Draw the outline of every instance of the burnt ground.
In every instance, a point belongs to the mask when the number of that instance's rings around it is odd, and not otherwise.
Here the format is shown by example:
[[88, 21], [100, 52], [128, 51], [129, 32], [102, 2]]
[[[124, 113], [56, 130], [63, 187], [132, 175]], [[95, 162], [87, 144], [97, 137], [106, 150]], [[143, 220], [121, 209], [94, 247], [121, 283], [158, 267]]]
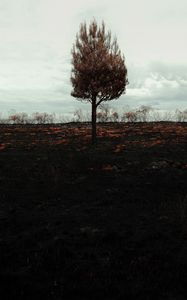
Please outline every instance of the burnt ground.
[[100, 298], [105, 299], [149, 299], [180, 300], [187, 299], [187, 142], [187, 123], [168, 123], [107, 124], [98, 124], [98, 142], [95, 147], [90, 144], [90, 124], [41, 125], [0, 125], [0, 275], [1, 300], [28, 299], [79, 299], [83, 300]]

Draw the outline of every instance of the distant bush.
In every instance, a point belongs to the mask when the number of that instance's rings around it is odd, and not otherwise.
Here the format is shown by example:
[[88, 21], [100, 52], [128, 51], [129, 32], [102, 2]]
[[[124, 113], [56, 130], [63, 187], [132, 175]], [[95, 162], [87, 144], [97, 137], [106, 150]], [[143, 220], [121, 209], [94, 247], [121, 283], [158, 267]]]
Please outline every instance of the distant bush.
[[9, 116], [8, 119], [9, 123], [14, 124], [24, 124], [29, 123], [29, 119], [28, 114], [23, 112], [24, 113], [16, 113]]
[[111, 110], [109, 106], [110, 105], [105, 104], [101, 104], [97, 113], [97, 121], [100, 122], [108, 122], [110, 117], [110, 110]]
[[145, 122], [149, 121], [150, 117], [150, 111], [153, 109], [149, 106], [141, 106], [140, 108], [132, 111], [128, 111], [123, 113], [121, 119], [122, 122]]
[[73, 114], [73, 119], [72, 117], [71, 121], [76, 122], [90, 122], [91, 120], [91, 118], [90, 113], [87, 112], [83, 112], [82, 109], [77, 109]]
[[176, 120], [179, 122], [186, 122], [187, 120], [187, 109], [186, 109], [182, 111], [178, 110], [176, 110]]
[[119, 120], [119, 114], [115, 111], [111, 113], [110, 117], [110, 121], [113, 122], [118, 122]]
[[137, 113], [136, 111], [131, 111], [129, 112], [125, 112], [122, 117], [122, 121], [125, 122], [136, 122], [138, 118]]
[[84, 117], [83, 114], [82, 109], [77, 109], [74, 113], [74, 121], [77, 122], [83, 122]]
[[54, 123], [55, 117], [55, 115], [53, 114], [43, 113], [35, 112], [37, 113], [33, 113], [31, 118], [32, 122], [32, 123], [39, 124], [45, 124]]
[[143, 106], [145, 105], [141, 106], [137, 111], [136, 109], [137, 120], [141, 122], [147, 122], [149, 118], [149, 114], [152, 109], [150, 106]]

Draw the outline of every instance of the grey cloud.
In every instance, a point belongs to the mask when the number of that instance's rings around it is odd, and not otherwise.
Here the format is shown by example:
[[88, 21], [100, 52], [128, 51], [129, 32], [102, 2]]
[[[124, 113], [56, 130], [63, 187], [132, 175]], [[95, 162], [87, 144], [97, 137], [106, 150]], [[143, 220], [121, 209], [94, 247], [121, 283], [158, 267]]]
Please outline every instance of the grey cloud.
[[187, 80], [187, 64], [169, 64], [158, 62], [153, 62], [149, 64], [149, 70], [156, 74], [157, 74], [164, 77], [169, 80], [178, 80], [180, 79]]
[[[25, 111], [38, 110], [44, 111], [52, 109], [67, 111], [71, 110], [75, 107], [81, 107], [85, 109], [90, 109], [89, 105], [78, 102], [70, 96], [71, 89], [70, 76], [71, 64], [70, 66], [72, 44], [75, 40], [75, 35], [79, 28], [79, 23], [85, 20], [89, 21], [94, 15], [98, 20], [104, 19], [108, 28], [119, 37], [119, 44], [127, 55], [127, 59], [130, 83], [127, 87], [127, 94], [122, 96], [118, 101], [111, 101], [111, 105], [121, 107], [125, 105], [136, 107], [143, 104], [170, 109], [176, 107], [186, 107], [187, 85], [187, 78], [186, 47], [186, 14], [187, 4], [186, 0], [174, 1], [176, 0], [159, 0], [155, 2], [147, 0], [138, 1], [134, 0], [115, 0], [105, 0], [101, 1], [97, 0], [71, 0], [67, 1], [63, 0], [0, 0], [0, 33], [1, 37], [0, 54], [0, 111], [12, 108]], [[142, 66], [135, 63], [135, 59], [142, 62]], [[171, 63], [181, 61], [180, 65]], [[159, 61], [150, 62], [151, 58]]]
[[187, 65], [166, 64], [159, 62], [153, 62], [145, 66], [129, 66], [129, 79], [130, 83], [127, 89], [127, 95], [123, 96], [125, 100], [133, 106], [135, 106], [135, 103], [142, 104], [147, 104], [155, 106], [159, 106], [169, 110], [179, 108], [187, 108]]
[[[149, 105], [157, 108], [169, 110], [180, 109], [185, 109], [187, 106], [187, 87], [186, 74], [187, 66], [173, 65], [166, 65], [158, 62], [154, 62], [146, 66], [129, 66], [129, 79], [130, 83], [127, 87], [126, 95], [122, 95], [117, 101], [111, 101], [110, 105], [120, 109], [126, 106], [134, 108], [144, 105]], [[55, 82], [54, 86], [43, 86], [43, 88], [36, 88], [20, 90], [18, 89], [6, 90], [0, 89], [0, 111], [15, 108], [19, 111], [24, 111], [28, 112], [33, 111], [53, 111], [65, 113], [73, 112], [77, 108], [81, 108], [84, 110], [90, 110], [89, 104], [82, 103], [70, 96], [71, 91], [70, 76], [68, 68], [63, 72], [59, 71], [57, 79], [54, 78]]]

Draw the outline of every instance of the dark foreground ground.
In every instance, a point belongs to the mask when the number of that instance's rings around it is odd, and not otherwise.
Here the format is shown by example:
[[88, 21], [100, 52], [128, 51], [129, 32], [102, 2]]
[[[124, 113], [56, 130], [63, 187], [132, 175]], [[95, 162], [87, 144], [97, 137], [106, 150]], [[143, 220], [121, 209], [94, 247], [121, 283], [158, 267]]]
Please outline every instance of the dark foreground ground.
[[94, 148], [90, 144], [90, 126], [85, 124], [53, 125], [34, 126], [28, 125], [20, 126], [0, 126], [0, 290], [1, 300], [74, 299], [144, 299], [183, 300], [187, 299], [187, 150], [186, 144], [187, 136], [187, 123], [138, 123], [136, 124], [118, 124], [98, 125], [98, 143]]

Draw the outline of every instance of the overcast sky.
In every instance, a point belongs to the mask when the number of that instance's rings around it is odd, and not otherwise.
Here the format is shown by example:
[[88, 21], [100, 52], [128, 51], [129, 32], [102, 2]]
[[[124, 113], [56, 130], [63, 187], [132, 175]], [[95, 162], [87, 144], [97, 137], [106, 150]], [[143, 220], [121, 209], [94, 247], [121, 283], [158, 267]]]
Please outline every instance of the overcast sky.
[[83, 104], [70, 96], [71, 90], [70, 77], [71, 63], [71, 49], [78, 31], [80, 23], [84, 21], [89, 22], [94, 18], [100, 23], [103, 19], [107, 29], [111, 30], [112, 34], [117, 36], [119, 46], [126, 59], [129, 80], [126, 95], [121, 96], [119, 100], [110, 102], [112, 106], [122, 109], [127, 105], [132, 108], [142, 105], [150, 105], [157, 109], [163, 109], [170, 110], [187, 108], [187, 59], [186, 55], [187, 47], [187, 0], [72, 0], [0, 0], [0, 112], [7, 112], [13, 109], [30, 113], [36, 111], [70, 113], [74, 112], [77, 107], [90, 109], [89, 104]]

